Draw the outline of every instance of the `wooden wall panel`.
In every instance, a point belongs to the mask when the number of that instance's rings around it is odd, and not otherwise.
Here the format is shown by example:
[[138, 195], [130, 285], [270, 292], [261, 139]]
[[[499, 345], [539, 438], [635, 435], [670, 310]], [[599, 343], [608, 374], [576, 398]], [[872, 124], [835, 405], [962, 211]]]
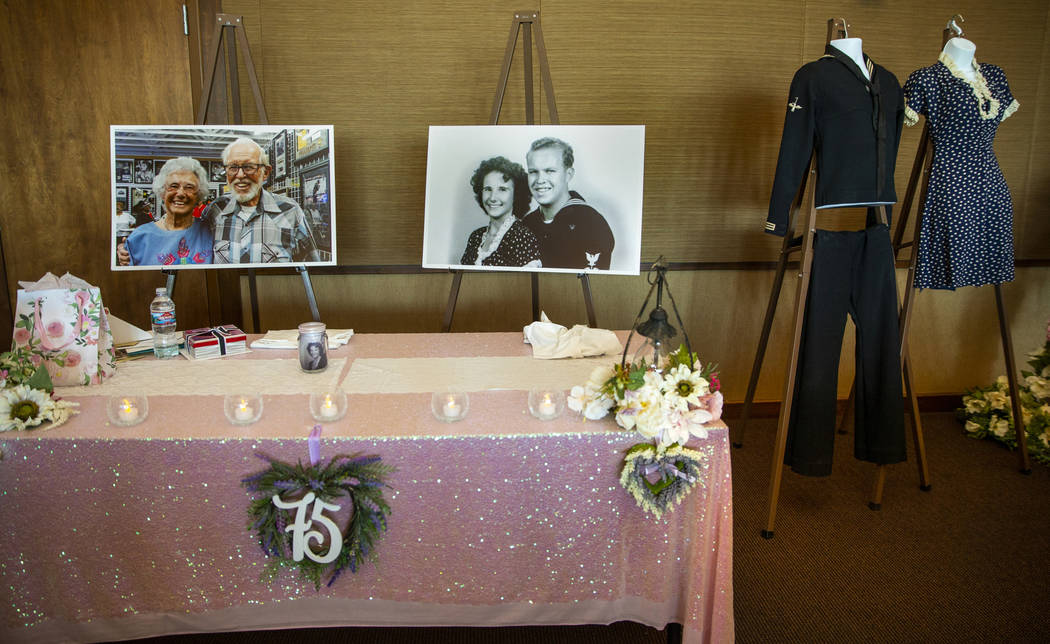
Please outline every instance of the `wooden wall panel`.
[[1050, 60], [1050, 9], [1048, 9], [1044, 25], [1038, 90], [1032, 96], [1021, 99], [1022, 106], [1034, 125], [1034, 130], [1030, 143], [1027, 182], [1028, 189], [1022, 201], [1015, 199], [1015, 206], [1024, 216], [1015, 219], [1015, 234], [1020, 256], [1045, 257], [1050, 240], [1050, 217], [1046, 216], [1048, 205], [1050, 201], [1050, 165], [1047, 161], [1050, 144]]
[[[1018, 207], [1018, 231], [1045, 219], [1046, 203], [1027, 198], [1030, 189], [1040, 193], [1049, 163], [1033, 151], [1048, 8], [1045, 2], [1009, 0], [991, 6], [976, 0], [919, 3], [810, 0], [721, 3], [689, 2], [658, 6], [621, 0], [546, 0], [535, 4], [541, 13], [561, 123], [642, 124], [647, 126], [643, 261], [662, 254], [674, 261], [749, 261], [773, 259], [780, 245], [762, 232], [791, 77], [799, 66], [822, 55], [828, 17], [847, 16], [871, 55], [904, 82], [911, 71], [936, 62], [942, 30], [950, 14], [963, 13], [967, 33], [978, 45], [978, 58], [1002, 65], [1024, 107], [1003, 127], [996, 147]], [[285, 2], [226, 0], [226, 11], [245, 14], [272, 122], [330, 122], [336, 124], [341, 264], [416, 264], [420, 258], [427, 125], [486, 123], [515, 3], [443, 2], [417, 6], [311, 0], [290, 10]], [[504, 113], [503, 123], [523, 123], [519, 47]], [[918, 127], [904, 133], [896, 179], [902, 197], [918, 140]], [[1019, 257], [1050, 259], [1050, 244], [1025, 238], [1018, 245]], [[853, 224], [857, 214], [826, 212], [821, 221], [829, 227]], [[541, 99], [540, 121], [548, 119]]]
[[[6, 125], [5, 153], [0, 160], [0, 208], [10, 287], [15, 290], [17, 280], [35, 280], [48, 271], [61, 275], [67, 271], [102, 287], [104, 301], [116, 315], [142, 326], [148, 324], [148, 306], [154, 287], [165, 284], [159, 272], [112, 273], [109, 269], [111, 213], [109, 125], [116, 123], [185, 123], [191, 121], [186, 39], [183, 34], [181, 3], [173, 0], [146, 3], [124, 0], [107, 2], [7, 2], [0, 9], [3, 33], [0, 44], [0, 120]], [[203, 300], [187, 298], [179, 301], [179, 323], [204, 322]], [[182, 273], [179, 286], [189, 292], [202, 291], [203, 275]]]

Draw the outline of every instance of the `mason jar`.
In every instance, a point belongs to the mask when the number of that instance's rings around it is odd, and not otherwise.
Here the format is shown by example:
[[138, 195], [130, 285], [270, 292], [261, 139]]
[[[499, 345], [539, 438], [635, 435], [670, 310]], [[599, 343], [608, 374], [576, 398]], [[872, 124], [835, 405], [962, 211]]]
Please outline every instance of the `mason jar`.
[[328, 365], [327, 352], [328, 338], [325, 324], [320, 322], [309, 322], [298, 325], [298, 346], [300, 366], [302, 371], [309, 373], [319, 373], [325, 371]]

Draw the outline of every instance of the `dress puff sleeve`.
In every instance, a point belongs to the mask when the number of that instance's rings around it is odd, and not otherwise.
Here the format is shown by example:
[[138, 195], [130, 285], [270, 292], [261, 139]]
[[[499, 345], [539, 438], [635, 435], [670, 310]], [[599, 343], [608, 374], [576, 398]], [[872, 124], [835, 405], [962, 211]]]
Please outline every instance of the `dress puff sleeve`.
[[997, 98], [1002, 106], [1006, 106], [1002, 113], [1000, 121], [1005, 120], [1015, 112], [1019, 107], [1019, 103], [1013, 96], [1010, 90], [1005, 73], [1000, 67], [993, 65], [988, 65], [982, 64], [981, 69], [982, 73], [985, 77], [986, 81], [993, 96]]
[[908, 126], [912, 126], [918, 123], [920, 114], [926, 115], [928, 119], [932, 119], [932, 113], [935, 109], [935, 103], [936, 91], [930, 91], [934, 81], [929, 68], [922, 68], [911, 73], [903, 88], [905, 103], [904, 123]]

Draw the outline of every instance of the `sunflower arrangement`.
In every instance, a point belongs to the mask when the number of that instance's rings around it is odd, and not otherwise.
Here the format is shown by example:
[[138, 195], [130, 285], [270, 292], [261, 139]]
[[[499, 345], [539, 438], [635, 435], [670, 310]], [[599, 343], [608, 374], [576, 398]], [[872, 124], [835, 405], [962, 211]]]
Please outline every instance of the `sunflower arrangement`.
[[77, 403], [53, 397], [53, 386], [46, 368], [41, 364], [35, 363], [31, 354], [24, 346], [0, 354], [0, 433], [10, 431], [22, 431], [35, 428], [46, 422], [53, 428], [65, 423], [76, 411]]

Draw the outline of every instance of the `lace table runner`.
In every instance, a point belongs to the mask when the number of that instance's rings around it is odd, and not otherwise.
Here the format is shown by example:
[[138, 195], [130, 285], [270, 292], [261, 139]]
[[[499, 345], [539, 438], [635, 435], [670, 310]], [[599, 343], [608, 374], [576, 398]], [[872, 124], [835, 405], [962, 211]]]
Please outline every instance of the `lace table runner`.
[[300, 371], [298, 359], [209, 360], [203, 361], [171, 360], [144, 360], [119, 365], [115, 375], [100, 385], [72, 387], [55, 387], [56, 395], [65, 397], [118, 395], [130, 392], [139, 392], [149, 395], [219, 395], [235, 392], [255, 392], [272, 395], [287, 394], [304, 394], [334, 389], [347, 358], [330, 359], [328, 369], [320, 374], [308, 374]]
[[593, 370], [599, 366], [611, 366], [614, 359], [608, 355], [594, 358], [558, 360], [539, 360], [529, 357], [488, 357], [355, 359], [342, 386], [350, 394], [393, 393], [424, 393], [450, 388], [466, 391], [507, 390], [525, 390], [540, 387], [569, 390], [572, 386], [584, 384]]

